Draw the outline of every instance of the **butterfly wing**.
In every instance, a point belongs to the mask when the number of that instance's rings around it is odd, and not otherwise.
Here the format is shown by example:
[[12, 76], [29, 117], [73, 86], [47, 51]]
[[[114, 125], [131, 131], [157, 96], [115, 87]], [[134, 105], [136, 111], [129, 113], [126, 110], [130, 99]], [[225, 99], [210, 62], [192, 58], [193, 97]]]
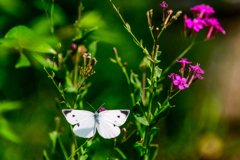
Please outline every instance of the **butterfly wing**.
[[120, 126], [124, 124], [130, 112], [130, 110], [107, 110], [99, 113], [98, 123], [96, 123], [96, 126], [99, 133], [102, 137], [108, 139], [117, 137], [120, 133], [120, 128], [117, 126]]
[[94, 116], [94, 113], [93, 113], [89, 111], [81, 110], [66, 109], [62, 110], [63, 113], [66, 118], [66, 119], [70, 124], [75, 125], [73, 129], [73, 131], [77, 136], [85, 138], [89, 138], [95, 135], [96, 131], [96, 124]]

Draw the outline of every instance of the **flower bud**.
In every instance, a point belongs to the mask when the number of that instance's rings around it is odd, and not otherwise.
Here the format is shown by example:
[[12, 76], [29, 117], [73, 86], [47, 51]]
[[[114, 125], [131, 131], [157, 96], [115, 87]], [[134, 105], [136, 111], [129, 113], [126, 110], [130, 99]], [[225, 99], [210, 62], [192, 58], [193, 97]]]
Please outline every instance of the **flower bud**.
[[149, 25], [150, 30], [152, 30], [153, 29], [152, 24], [153, 10], [152, 8], [151, 10], [147, 12], [148, 25]]
[[92, 69], [91, 69], [92, 71], [97, 62], [96, 58], [93, 58], [91, 62], [91, 65]]

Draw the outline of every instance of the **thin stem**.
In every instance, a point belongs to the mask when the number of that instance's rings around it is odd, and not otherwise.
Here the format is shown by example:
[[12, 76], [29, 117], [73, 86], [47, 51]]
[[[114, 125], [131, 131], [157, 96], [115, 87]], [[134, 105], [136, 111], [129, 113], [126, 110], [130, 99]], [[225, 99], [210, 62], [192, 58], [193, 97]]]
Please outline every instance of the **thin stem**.
[[146, 98], [146, 90], [145, 92], [146, 84], [146, 69], [147, 68], [143, 67], [142, 80], [142, 101], [145, 106]]
[[[52, 81], [60, 93], [65, 102], [71, 107], [71, 106], [67, 101], [64, 95], [63, 91], [60, 90], [58, 86], [54, 80], [53, 76], [50, 75], [48, 71], [47, 71], [45, 67], [44, 68], [44, 69], [48, 75], [48, 77], [52, 79]], [[54, 72], [53, 71], [53, 73], [54, 73]]]
[[169, 98], [170, 99], [171, 99], [177, 95], [181, 90], [178, 90], [174, 95]]
[[177, 62], [175, 61], [183, 57], [193, 46], [195, 44], [193, 40], [193, 42], [178, 56], [165, 70], [164, 70], [162, 74], [163, 75]]
[[131, 31], [132, 30], [128, 30], [127, 27], [127, 25], [119, 11], [116, 7], [112, 1], [112, 0], [109, 1], [112, 3], [113, 7], [119, 16], [122, 21], [124, 25], [124, 26], [131, 35], [132, 36], [134, 40], [137, 44], [143, 51], [146, 55], [148, 55], [149, 60], [153, 62], [154, 62], [151, 58], [151, 56], [149, 54], [147, 49], [142, 46], [139, 41]]
[[78, 23], [80, 23], [81, 15], [81, 8], [82, 10], [81, 5], [81, 0], [79, 0], [78, 11]]
[[81, 89], [83, 84], [85, 83], [87, 78], [84, 78], [83, 82], [81, 83], [78, 89], [75, 100], [74, 99], [73, 108], [74, 108], [79, 94], [80, 93], [80, 89]]

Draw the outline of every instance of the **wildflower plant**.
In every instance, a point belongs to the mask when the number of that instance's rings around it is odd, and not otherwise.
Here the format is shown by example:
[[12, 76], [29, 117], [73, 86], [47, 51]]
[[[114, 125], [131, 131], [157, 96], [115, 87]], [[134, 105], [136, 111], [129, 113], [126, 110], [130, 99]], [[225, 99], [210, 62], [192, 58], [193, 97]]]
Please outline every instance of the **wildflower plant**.
[[[130, 75], [127, 72], [126, 67], [122, 64], [116, 48], [113, 49], [116, 59], [110, 58], [111, 61], [120, 65], [126, 77], [130, 91], [130, 96], [132, 100], [132, 112], [135, 118], [135, 123], [137, 127], [136, 136], [137, 140], [133, 146], [138, 152], [138, 158], [141, 159], [150, 160], [155, 159], [158, 152], [158, 144], [152, 144], [153, 139], [157, 137], [160, 131], [157, 125], [158, 121], [168, 114], [169, 110], [172, 108], [171, 99], [180, 93], [180, 91], [187, 89], [198, 79], [203, 80], [202, 74], [206, 73], [201, 69], [199, 64], [193, 65], [189, 65], [193, 63], [187, 60], [187, 58], [183, 58], [188, 51], [196, 44], [194, 37], [189, 40], [193, 41], [186, 47], [184, 51], [177, 56], [169, 66], [165, 68], [161, 68], [161, 56], [162, 52], [160, 50], [159, 39], [164, 30], [166, 30], [174, 21], [178, 20], [183, 11], [179, 11], [174, 14], [173, 10], [168, 9], [168, 4], [164, 1], [159, 5], [162, 9], [163, 21], [161, 27], [155, 27], [153, 24], [153, 11], [152, 9], [147, 12], [147, 17], [149, 29], [153, 40], [152, 48], [149, 51], [144, 45], [144, 40], [138, 40], [132, 31], [130, 24], [125, 21], [121, 14], [119, 9], [115, 5], [112, 0], [110, 0], [113, 7], [121, 19], [125, 28], [133, 38], [134, 43], [141, 48], [144, 54], [144, 58], [140, 64], [140, 68], [142, 71], [142, 80], [138, 79], [139, 76], [132, 71]], [[212, 17], [212, 14], [215, 13], [214, 9], [208, 5], [201, 4], [190, 9], [193, 13], [194, 19], [188, 18], [186, 14], [183, 17], [184, 21], [183, 28], [184, 28], [183, 32], [186, 39], [193, 37], [204, 28], [208, 28], [205, 40], [208, 40], [216, 35], [219, 31], [225, 34], [225, 32], [216, 18]], [[165, 101], [161, 102], [158, 100], [160, 93], [163, 89], [161, 82], [166, 76], [168, 74], [170, 86]], [[176, 71], [170, 74], [169, 71], [177, 62], [182, 64], [178, 72]], [[147, 68], [150, 72], [150, 75], [146, 75]], [[157, 100], [157, 103], [154, 103], [153, 99]]]
[[[45, 5], [46, 1], [42, 0], [43, 4], [50, 26], [50, 31], [54, 38], [54, 42], [50, 45], [44, 39], [40, 38], [29, 28], [23, 25], [15, 26], [6, 33], [4, 38], [0, 39], [0, 43], [10, 48], [14, 48], [19, 54], [19, 58], [15, 66], [17, 68], [27, 67], [36, 64], [41, 65], [44, 70], [59, 92], [59, 96], [55, 100], [58, 113], [53, 121], [56, 127], [48, 134], [52, 142], [52, 148], [51, 153], [44, 149], [43, 156], [45, 160], [55, 159], [78, 160], [92, 159], [92, 158], [100, 143], [99, 137], [95, 136], [85, 140], [80, 145], [78, 137], [74, 134], [72, 125], [62, 126], [62, 109], [66, 109], [65, 112], [74, 109], [84, 110], [83, 100], [91, 84], [88, 80], [95, 72], [95, 66], [99, 63], [95, 57], [98, 41], [88, 38], [97, 28], [96, 26], [86, 27], [82, 19], [83, 4], [79, 0], [78, 9], [78, 15], [77, 19], [73, 25], [74, 35], [68, 45], [62, 44], [60, 40], [56, 38], [53, 15], [54, 11], [54, 1], [49, 5]], [[196, 44], [193, 38], [191, 43], [187, 46], [183, 52], [178, 55], [168, 67], [164, 68], [161, 67], [161, 49], [159, 43], [162, 33], [177, 20], [181, 18], [182, 11], [175, 12], [171, 10], [166, 2], [162, 2], [159, 7], [162, 11], [162, 24], [158, 27], [154, 26], [152, 9], [147, 12], [147, 21], [153, 42], [151, 50], [144, 46], [144, 41], [137, 39], [128, 23], [126, 23], [119, 10], [111, 0], [110, 1], [123, 23], [126, 30], [132, 37], [136, 45], [142, 49], [144, 56], [140, 63], [139, 67], [142, 72], [142, 79], [131, 70], [130, 76], [127, 69], [127, 63], [122, 63], [121, 59], [116, 48], [112, 48], [115, 58], [110, 58], [111, 61], [120, 66], [126, 78], [129, 88], [132, 105], [123, 109], [131, 109], [131, 113], [135, 118], [134, 122], [129, 122], [126, 128], [122, 128], [120, 138], [113, 138], [114, 147], [111, 153], [104, 158], [110, 159], [114, 159], [114, 151], [123, 159], [127, 159], [127, 155], [118, 147], [130, 139], [136, 138], [132, 145], [138, 154], [134, 155], [136, 159], [152, 160], [156, 158], [158, 151], [158, 144], [151, 143], [159, 134], [160, 130], [157, 126], [158, 121], [168, 114], [172, 107], [171, 100], [182, 91], [189, 88], [197, 79], [204, 80], [202, 76], [205, 72], [199, 65], [189, 61], [183, 56]], [[193, 19], [189, 18], [184, 14], [183, 32], [186, 39], [193, 37], [205, 27], [208, 28], [205, 41], [215, 36], [219, 31], [225, 34], [225, 32], [216, 18], [211, 16], [215, 12], [213, 8], [207, 5], [200, 5], [192, 8], [193, 14]], [[158, 101], [160, 93], [163, 89], [162, 80], [168, 76], [169, 78], [169, 88], [167, 92], [167, 96], [163, 102]], [[177, 62], [179, 69], [170, 74], [169, 71]], [[104, 113], [106, 109], [101, 106], [98, 111]], [[68, 147], [63, 143], [63, 139], [69, 141]], [[66, 137], [62, 137], [66, 131], [69, 131]], [[15, 141], [19, 141], [18, 137], [13, 136]], [[70, 148], [69, 152], [66, 148]], [[149, 76], [147, 71], [150, 71]]]

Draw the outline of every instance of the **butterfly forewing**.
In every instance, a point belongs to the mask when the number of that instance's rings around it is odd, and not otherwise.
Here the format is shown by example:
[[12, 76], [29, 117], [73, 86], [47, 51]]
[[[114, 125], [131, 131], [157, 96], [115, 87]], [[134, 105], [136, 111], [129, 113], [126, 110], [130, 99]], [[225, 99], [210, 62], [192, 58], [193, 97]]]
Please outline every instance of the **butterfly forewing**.
[[89, 111], [81, 110], [65, 109], [63, 110], [62, 111], [66, 118], [69, 123], [73, 125], [85, 120], [93, 117], [94, 115], [95, 114]]
[[130, 110], [105, 110], [107, 111], [103, 111], [99, 113], [99, 119], [104, 119], [104, 120], [109, 122], [115, 125], [120, 126], [124, 124], [127, 119], [128, 116], [130, 112]]
[[96, 126], [95, 122], [94, 113], [90, 112], [91, 111], [79, 110], [65, 109], [63, 110], [62, 110], [68, 122], [73, 125], [75, 124], [73, 131], [77, 136], [85, 138], [89, 138], [93, 136], [96, 132]]

